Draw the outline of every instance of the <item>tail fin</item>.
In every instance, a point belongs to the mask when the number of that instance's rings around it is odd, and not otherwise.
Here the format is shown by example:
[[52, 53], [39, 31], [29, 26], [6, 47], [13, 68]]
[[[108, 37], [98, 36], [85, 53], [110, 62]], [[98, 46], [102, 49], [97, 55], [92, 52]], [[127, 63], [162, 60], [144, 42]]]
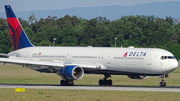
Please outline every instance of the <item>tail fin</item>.
[[32, 43], [29, 41], [29, 39], [26, 34], [18, 20], [15, 15], [13, 11], [14, 10], [12, 10], [10, 5], [5, 5], [5, 7], [7, 18], [8, 23], [9, 27], [9, 29], [10, 33], [13, 46], [13, 49], [16, 50], [23, 48], [29, 47], [33, 47]]

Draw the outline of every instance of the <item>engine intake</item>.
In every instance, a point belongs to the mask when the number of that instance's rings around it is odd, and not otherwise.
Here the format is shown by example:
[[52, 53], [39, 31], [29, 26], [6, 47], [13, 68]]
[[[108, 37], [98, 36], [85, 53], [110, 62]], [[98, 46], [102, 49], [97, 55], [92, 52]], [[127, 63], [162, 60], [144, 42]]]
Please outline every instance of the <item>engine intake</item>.
[[150, 76], [140, 75], [128, 75], [129, 78], [134, 79], [146, 79]]
[[73, 80], [78, 80], [82, 78], [84, 74], [84, 71], [82, 67], [75, 65], [69, 65], [71, 66], [66, 66], [61, 68], [58, 74], [60, 76], [64, 79]]

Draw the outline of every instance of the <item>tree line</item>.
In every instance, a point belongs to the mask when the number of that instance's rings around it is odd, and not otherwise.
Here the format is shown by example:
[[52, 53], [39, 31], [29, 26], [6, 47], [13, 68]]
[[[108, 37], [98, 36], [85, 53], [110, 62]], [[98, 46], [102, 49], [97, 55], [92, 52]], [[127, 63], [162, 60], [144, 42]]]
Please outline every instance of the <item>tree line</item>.
[[[55, 43], [56, 46], [82, 46], [105, 47], [115, 47], [115, 39], [116, 41], [116, 47], [125, 47], [132, 46], [139, 47], [160, 48], [165, 49], [173, 53], [177, 59], [180, 59], [180, 24], [173, 24], [173, 18], [167, 17], [164, 19], [152, 16], [136, 15], [138, 16], [122, 16], [121, 18], [111, 21], [104, 17], [98, 17], [87, 20], [88, 19], [79, 18], [76, 16], [71, 16], [67, 15], [61, 18], [53, 17], [49, 16], [45, 19], [41, 18], [38, 22], [36, 19], [33, 14], [30, 16], [28, 21], [19, 18], [19, 20], [30, 40], [35, 46], [49, 46], [49, 45], [53, 46], [53, 39], [56, 38]], [[9, 31], [8, 24], [6, 19], [0, 18], [0, 53], [7, 53], [13, 50], [12, 43], [10, 37]]]

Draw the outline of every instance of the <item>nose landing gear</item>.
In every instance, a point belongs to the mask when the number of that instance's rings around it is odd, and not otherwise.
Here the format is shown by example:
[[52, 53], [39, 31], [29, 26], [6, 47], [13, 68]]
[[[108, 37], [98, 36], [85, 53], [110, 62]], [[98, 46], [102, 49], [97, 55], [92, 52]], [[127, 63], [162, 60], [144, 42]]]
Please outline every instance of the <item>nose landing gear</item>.
[[164, 81], [166, 81], [165, 77], [167, 76], [165, 75], [162, 76], [162, 81], [159, 83], [160, 87], [166, 87], [166, 82]]
[[106, 79], [110, 77], [111, 79], [111, 75], [105, 74], [104, 77], [103, 81], [101, 78], [99, 81], [99, 85], [101, 86], [105, 85], [103, 86], [108, 86], [106, 85], [111, 86], [112, 84], [112, 80], [110, 79], [108, 80]]

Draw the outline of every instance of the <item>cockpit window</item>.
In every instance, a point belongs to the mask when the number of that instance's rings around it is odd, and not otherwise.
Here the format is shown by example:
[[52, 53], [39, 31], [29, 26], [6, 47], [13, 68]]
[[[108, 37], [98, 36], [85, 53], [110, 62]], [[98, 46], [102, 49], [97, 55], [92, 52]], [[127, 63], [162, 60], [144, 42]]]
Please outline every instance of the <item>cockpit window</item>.
[[173, 56], [161, 56], [161, 58], [162, 60], [167, 59], [177, 59]]

